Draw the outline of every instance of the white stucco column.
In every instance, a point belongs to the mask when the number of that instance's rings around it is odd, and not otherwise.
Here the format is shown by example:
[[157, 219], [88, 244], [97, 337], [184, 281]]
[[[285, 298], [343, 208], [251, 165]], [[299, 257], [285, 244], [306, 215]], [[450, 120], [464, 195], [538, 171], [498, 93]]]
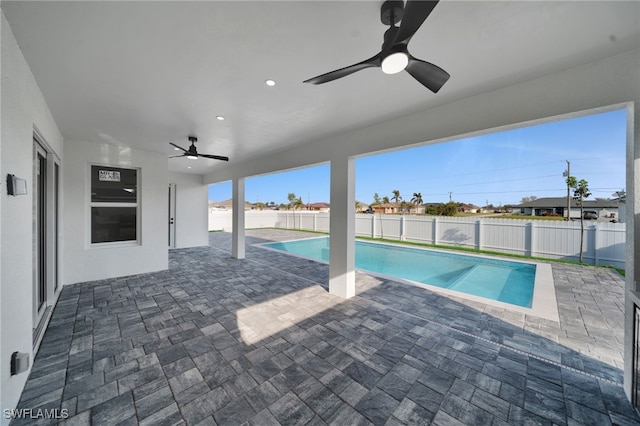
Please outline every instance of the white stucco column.
[[628, 398], [633, 402], [634, 384], [634, 359], [635, 349], [638, 344], [635, 327], [635, 307], [640, 305], [640, 267], [638, 267], [640, 260], [640, 197], [637, 192], [640, 188], [640, 103], [637, 99], [635, 106], [627, 108], [627, 140], [626, 163], [626, 201], [624, 207], [626, 207], [625, 218], [626, 227], [625, 264], [625, 305], [624, 364], [624, 389]]
[[349, 298], [355, 296], [355, 162], [353, 158], [345, 157], [331, 160], [330, 207], [330, 257], [329, 292], [344, 298]]
[[232, 257], [238, 259], [245, 259], [245, 178], [234, 178], [232, 181]]

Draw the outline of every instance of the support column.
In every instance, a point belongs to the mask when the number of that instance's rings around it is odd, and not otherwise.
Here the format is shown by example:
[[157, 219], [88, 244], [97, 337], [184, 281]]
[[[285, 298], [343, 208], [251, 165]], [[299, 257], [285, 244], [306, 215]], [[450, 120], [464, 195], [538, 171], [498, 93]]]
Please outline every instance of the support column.
[[349, 298], [355, 296], [355, 163], [353, 158], [339, 158], [331, 161], [330, 204], [331, 208], [330, 221], [330, 255], [329, 292], [344, 298]]
[[236, 259], [245, 259], [245, 178], [234, 178], [232, 182], [232, 257]]
[[635, 328], [635, 314], [636, 306], [640, 306], [640, 298], [639, 294], [640, 286], [640, 244], [640, 196], [636, 193], [640, 188], [640, 139], [640, 109], [637, 98], [635, 106], [627, 106], [627, 139], [626, 162], [626, 199], [625, 206], [626, 210], [625, 277], [625, 305], [624, 362], [624, 389], [627, 396], [630, 400], [637, 407], [640, 402], [636, 397], [635, 369], [639, 368], [634, 361], [635, 348], [640, 344]]

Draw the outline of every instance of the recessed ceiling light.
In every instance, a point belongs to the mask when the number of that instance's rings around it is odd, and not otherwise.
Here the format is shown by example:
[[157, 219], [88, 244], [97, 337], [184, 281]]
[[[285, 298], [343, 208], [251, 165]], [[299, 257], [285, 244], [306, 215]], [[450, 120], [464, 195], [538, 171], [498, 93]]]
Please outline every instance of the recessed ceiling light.
[[276, 82], [273, 80], [269, 79], [264, 81], [267, 86], [271, 86], [271, 87], [276, 85]]
[[217, 118], [216, 119], [221, 121], [225, 120], [225, 117], [220, 115], [219, 115], [215, 117]]
[[188, 166], [188, 169], [191, 169], [191, 166]]
[[176, 147], [174, 147], [174, 151], [180, 151], [180, 149]]

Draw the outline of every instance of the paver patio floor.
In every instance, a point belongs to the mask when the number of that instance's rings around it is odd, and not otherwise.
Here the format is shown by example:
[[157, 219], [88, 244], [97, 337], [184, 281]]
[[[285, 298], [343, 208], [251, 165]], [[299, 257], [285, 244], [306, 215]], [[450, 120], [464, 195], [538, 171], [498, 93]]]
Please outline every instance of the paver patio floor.
[[[70, 417], [59, 424], [223, 425], [370, 424], [504, 425], [509, 424], [640, 424], [640, 419], [622, 391], [623, 279], [613, 270], [552, 264], [560, 315], [559, 323], [438, 294], [425, 289], [357, 272], [357, 295], [347, 301], [327, 293], [328, 265], [256, 247], [252, 243], [305, 237], [303, 233], [278, 230], [247, 231], [247, 260], [236, 260], [230, 257], [230, 233], [210, 233], [210, 247], [172, 250], [168, 271], [66, 286], [59, 299], [18, 407], [22, 409], [67, 409]], [[22, 419], [11, 424], [55, 424], [55, 420]]]

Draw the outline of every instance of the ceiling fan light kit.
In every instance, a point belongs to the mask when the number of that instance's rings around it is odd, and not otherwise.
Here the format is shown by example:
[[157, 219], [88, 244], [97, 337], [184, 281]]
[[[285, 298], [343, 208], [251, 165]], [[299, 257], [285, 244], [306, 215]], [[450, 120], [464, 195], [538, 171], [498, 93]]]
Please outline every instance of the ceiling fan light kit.
[[398, 52], [393, 52], [384, 58], [381, 63], [381, 67], [382, 71], [386, 74], [394, 74], [398, 73], [406, 68], [409, 62], [409, 58], [407, 53], [403, 51]]
[[[381, 52], [368, 59], [358, 63], [320, 75], [304, 81], [311, 84], [323, 84], [346, 76], [366, 68], [375, 67], [380, 67], [385, 74], [394, 74], [405, 70], [419, 82], [433, 92], [437, 93], [450, 77], [448, 73], [436, 65], [413, 57], [408, 53], [408, 43], [438, 3], [438, 0], [434, 1], [408, 0], [405, 5], [402, 0], [388, 0], [382, 4], [380, 17], [382, 24], [391, 26], [385, 33]], [[400, 27], [394, 26], [400, 21]]]

